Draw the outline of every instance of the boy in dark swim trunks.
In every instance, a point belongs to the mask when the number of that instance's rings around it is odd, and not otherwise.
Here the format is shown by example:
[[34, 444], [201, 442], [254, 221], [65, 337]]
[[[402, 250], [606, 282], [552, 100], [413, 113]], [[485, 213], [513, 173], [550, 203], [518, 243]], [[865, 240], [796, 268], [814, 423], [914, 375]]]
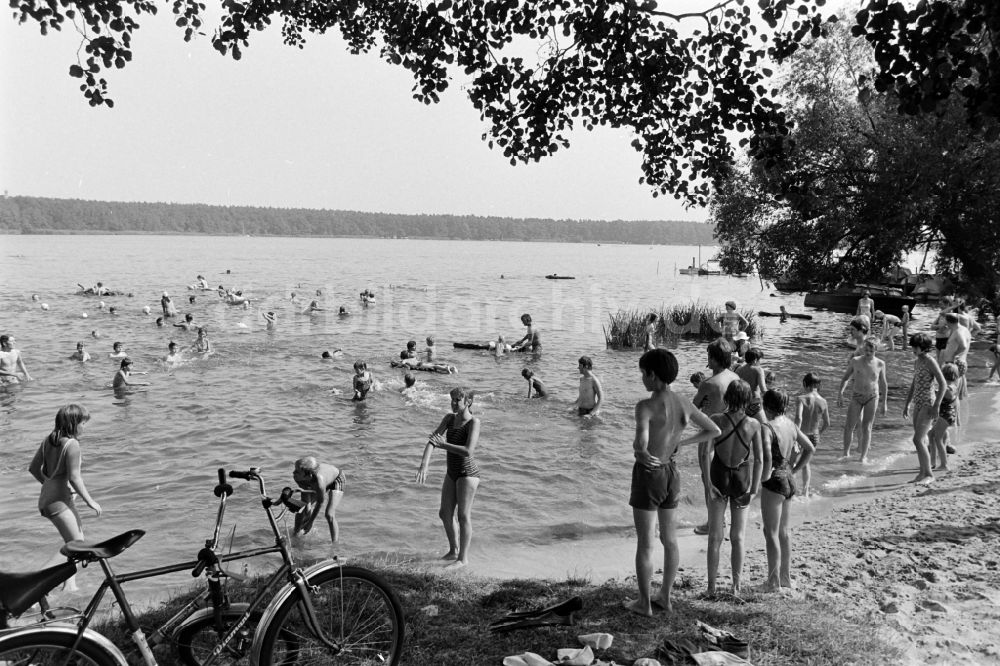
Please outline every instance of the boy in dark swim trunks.
[[[680, 493], [680, 481], [673, 457], [678, 448], [687, 444], [707, 442], [720, 434], [720, 429], [709, 417], [697, 410], [689, 399], [671, 391], [671, 385], [678, 373], [677, 359], [667, 349], [658, 348], [644, 353], [639, 362], [644, 387], [652, 393], [649, 397], [638, 402], [635, 408], [636, 431], [633, 445], [635, 458], [629, 503], [632, 508], [637, 535], [636, 568], [639, 598], [625, 602], [625, 609], [641, 615], [651, 616], [654, 608], [672, 611], [671, 590], [677, 570], [679, 557], [674, 513]], [[651, 581], [654, 568], [654, 545], [657, 538], [657, 525], [659, 525], [659, 538], [664, 547], [663, 580], [659, 593], [654, 597], [651, 590]], [[698, 432], [682, 439], [683, 431], [692, 422]]]
[[342, 470], [333, 465], [319, 462], [312, 455], [297, 459], [293, 472], [293, 479], [302, 491], [301, 495], [306, 504], [304, 508], [295, 515], [294, 535], [307, 534], [311, 531], [315, 519], [326, 503], [326, 509], [324, 514], [329, 526], [332, 542], [337, 543], [339, 536], [339, 526], [334, 515], [343, 496], [345, 477]]

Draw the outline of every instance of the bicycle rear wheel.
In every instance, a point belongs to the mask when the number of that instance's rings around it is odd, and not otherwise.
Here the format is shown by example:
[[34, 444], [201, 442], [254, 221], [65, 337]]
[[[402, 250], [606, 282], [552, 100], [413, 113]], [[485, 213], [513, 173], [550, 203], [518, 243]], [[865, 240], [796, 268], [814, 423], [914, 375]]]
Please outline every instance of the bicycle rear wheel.
[[76, 637], [74, 633], [50, 631], [28, 631], [15, 633], [0, 640], [0, 664], [7, 666], [58, 666], [64, 664], [71, 666], [119, 666], [118, 661], [112, 657], [103, 649], [85, 637], [76, 648], [72, 649]]
[[[359, 567], [335, 567], [312, 575], [308, 581], [311, 591], [311, 599], [321, 629], [328, 639], [342, 646], [336, 655], [318, 639], [308, 627], [300, 593], [296, 589], [279, 608], [265, 630], [259, 657], [259, 666], [376, 666], [396, 666], [402, 650], [405, 623], [400, 602], [388, 584], [373, 572]], [[288, 640], [293, 635], [296, 641]]]

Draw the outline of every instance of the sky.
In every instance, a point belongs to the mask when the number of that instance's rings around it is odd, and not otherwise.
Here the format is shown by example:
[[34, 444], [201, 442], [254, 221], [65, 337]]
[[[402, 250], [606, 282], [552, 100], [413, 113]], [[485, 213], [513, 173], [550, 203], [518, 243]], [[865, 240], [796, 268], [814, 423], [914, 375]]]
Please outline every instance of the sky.
[[115, 108], [91, 108], [68, 73], [81, 40], [71, 29], [42, 38], [35, 23], [17, 24], [9, 15], [0, 20], [0, 190], [8, 194], [80, 199], [339, 209], [394, 213], [617, 220], [643, 219], [706, 220], [706, 209], [687, 209], [672, 197], [653, 198], [649, 189], [639, 184], [641, 156], [630, 147], [631, 134], [620, 130], [578, 131], [571, 136], [571, 147], [536, 164], [511, 166], [499, 150], [490, 150], [480, 137], [486, 128], [458, 85], [450, 87], [439, 104], [427, 106], [412, 99], [409, 72], [379, 61], [377, 55], [351, 56], [337, 35], [312, 36], [303, 51], [282, 45], [278, 28], [257, 35], [239, 63], [215, 52], [207, 36], [186, 44], [165, 3], [157, 17], [145, 17], [133, 40], [133, 62], [107, 75]]

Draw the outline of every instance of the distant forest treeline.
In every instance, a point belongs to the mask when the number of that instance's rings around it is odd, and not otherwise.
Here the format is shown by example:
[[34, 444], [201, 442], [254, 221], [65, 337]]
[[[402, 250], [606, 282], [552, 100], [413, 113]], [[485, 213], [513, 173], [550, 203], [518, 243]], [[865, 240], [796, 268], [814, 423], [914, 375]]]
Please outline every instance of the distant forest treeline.
[[334, 210], [292, 209], [184, 204], [108, 202], [14, 196], [0, 197], [0, 232], [31, 234], [58, 233], [160, 233], [231, 235], [406, 237], [418, 238], [583, 242], [607, 242], [686, 245], [713, 244], [713, 224], [684, 221], [616, 221], [528, 219], [443, 215], [406, 215]]

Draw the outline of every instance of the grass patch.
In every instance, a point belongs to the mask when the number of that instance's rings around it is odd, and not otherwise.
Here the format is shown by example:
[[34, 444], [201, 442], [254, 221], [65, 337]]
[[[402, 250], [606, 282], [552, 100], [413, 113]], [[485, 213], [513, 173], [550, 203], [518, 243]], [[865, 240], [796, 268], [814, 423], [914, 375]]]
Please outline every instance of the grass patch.
[[[650, 312], [656, 314], [655, 331], [657, 337], [662, 340], [669, 340], [684, 337], [710, 341], [722, 336], [722, 328], [718, 321], [725, 311], [724, 306], [716, 306], [700, 301], [682, 305], [660, 306], [659, 310], [653, 309], [646, 310], [634, 309], [609, 313], [609, 325], [603, 328], [607, 347], [613, 349], [642, 348], [644, 343], [646, 322]], [[739, 312], [747, 320], [748, 324], [745, 330], [750, 338], [758, 337], [762, 332], [756, 312], [751, 310], [743, 310]]]
[[[623, 610], [622, 601], [635, 596], [635, 579], [594, 584], [580, 578], [560, 582], [533, 580], [493, 580], [460, 575], [450, 576], [409, 565], [379, 563], [377, 570], [393, 586], [403, 605], [407, 624], [404, 651], [400, 663], [408, 666], [500, 664], [505, 656], [531, 651], [555, 661], [557, 647], [579, 647], [577, 635], [598, 632], [613, 634], [615, 643], [608, 650], [598, 651], [597, 658], [625, 665], [642, 656], [654, 657], [656, 647], [664, 638], [698, 641], [695, 619], [729, 631], [750, 643], [750, 659], [756, 666], [806, 664], [817, 666], [899, 663], [901, 652], [880, 637], [879, 618], [843, 601], [750, 594], [744, 602], [699, 600], [702, 582], [683, 576], [678, 579], [674, 614], [642, 618]], [[492, 635], [487, 626], [512, 610], [536, 608], [560, 602], [574, 596], [582, 597], [583, 609], [576, 614], [576, 626], [539, 627]], [[140, 616], [143, 627], [157, 626], [185, 601], [178, 598]], [[122, 648], [131, 645], [120, 626], [98, 628]], [[172, 648], [157, 649], [157, 657], [164, 666], [178, 663]], [[233, 598], [249, 597], [250, 590], [239, 591], [233, 583]]]

